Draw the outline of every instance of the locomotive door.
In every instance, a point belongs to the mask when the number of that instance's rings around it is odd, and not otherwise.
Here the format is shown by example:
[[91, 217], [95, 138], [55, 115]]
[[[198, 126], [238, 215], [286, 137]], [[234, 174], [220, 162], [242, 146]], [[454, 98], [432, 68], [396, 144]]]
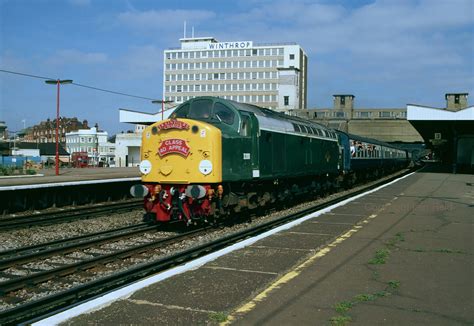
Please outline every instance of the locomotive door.
[[254, 115], [246, 112], [240, 112], [241, 120], [240, 133], [242, 141], [242, 146], [244, 158], [243, 163], [242, 170], [245, 176], [251, 176], [253, 179], [260, 176], [258, 157], [258, 142], [257, 138], [258, 134], [258, 121]]

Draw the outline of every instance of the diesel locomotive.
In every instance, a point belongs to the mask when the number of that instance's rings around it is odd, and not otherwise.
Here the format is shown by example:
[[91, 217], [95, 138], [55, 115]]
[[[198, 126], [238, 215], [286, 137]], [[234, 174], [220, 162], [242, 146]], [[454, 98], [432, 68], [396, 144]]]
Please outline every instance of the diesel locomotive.
[[142, 184], [133, 186], [131, 192], [134, 197], [144, 197], [145, 220], [156, 222], [182, 221], [188, 224], [198, 221], [210, 221], [221, 218], [231, 213], [255, 209], [273, 203], [289, 203], [296, 197], [303, 194], [316, 194], [328, 191], [353, 182], [356, 178], [369, 173], [380, 173], [407, 165], [408, 159], [406, 152], [384, 143], [336, 131], [319, 124], [252, 105], [213, 97], [197, 97], [181, 104], [168, 120], [156, 122], [145, 129], [142, 137], [141, 160], [139, 167], [142, 177]]

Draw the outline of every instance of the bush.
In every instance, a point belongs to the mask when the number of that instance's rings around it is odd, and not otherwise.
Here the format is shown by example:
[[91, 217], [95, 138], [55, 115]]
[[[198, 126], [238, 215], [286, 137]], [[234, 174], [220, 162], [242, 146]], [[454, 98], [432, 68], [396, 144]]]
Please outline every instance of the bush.
[[14, 167], [2, 166], [0, 166], [0, 175], [7, 176], [12, 175], [14, 173], [15, 169]]

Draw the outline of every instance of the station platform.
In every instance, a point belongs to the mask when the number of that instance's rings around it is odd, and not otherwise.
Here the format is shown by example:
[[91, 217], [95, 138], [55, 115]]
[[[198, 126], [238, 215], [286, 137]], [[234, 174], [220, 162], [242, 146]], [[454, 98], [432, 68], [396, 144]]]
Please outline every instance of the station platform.
[[[474, 321], [473, 246], [474, 176], [429, 172], [417, 172], [382, 188], [315, 216], [289, 229], [278, 232], [243, 248], [214, 259], [203, 265], [185, 272], [181, 271], [158, 282], [125, 295], [123, 291], [114, 298], [113, 293], [70, 310], [36, 323], [38, 325], [60, 325], [179, 324], [296, 325], [344, 324], [365, 325], [389, 324], [472, 325]], [[76, 316], [81, 311], [88, 312]]]
[[140, 178], [140, 173], [137, 167], [125, 167], [121, 168], [61, 168], [58, 175], [56, 177], [54, 168], [48, 169], [40, 169], [36, 175], [6, 176], [0, 177], [0, 187], [16, 186], [21, 185], [33, 185], [57, 183], [72, 182], [90, 180], [118, 179], [125, 178]]

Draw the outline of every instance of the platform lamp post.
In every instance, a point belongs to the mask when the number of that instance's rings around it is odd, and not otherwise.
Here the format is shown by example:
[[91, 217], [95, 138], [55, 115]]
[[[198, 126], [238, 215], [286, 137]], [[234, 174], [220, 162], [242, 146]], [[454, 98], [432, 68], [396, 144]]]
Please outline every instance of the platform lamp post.
[[163, 100], [152, 100], [151, 102], [154, 104], [160, 104], [161, 102], [161, 108], [162, 110], [161, 109], [162, 120], [164, 120], [164, 104], [167, 103], [171, 103], [174, 101], [166, 100], [161, 99]]
[[55, 164], [55, 174], [59, 176], [59, 123], [60, 101], [60, 85], [63, 84], [69, 84], [73, 83], [73, 80], [62, 80], [58, 79], [56, 80], [46, 80], [45, 83], [48, 84], [57, 85], [57, 100], [56, 121], [56, 143]]

